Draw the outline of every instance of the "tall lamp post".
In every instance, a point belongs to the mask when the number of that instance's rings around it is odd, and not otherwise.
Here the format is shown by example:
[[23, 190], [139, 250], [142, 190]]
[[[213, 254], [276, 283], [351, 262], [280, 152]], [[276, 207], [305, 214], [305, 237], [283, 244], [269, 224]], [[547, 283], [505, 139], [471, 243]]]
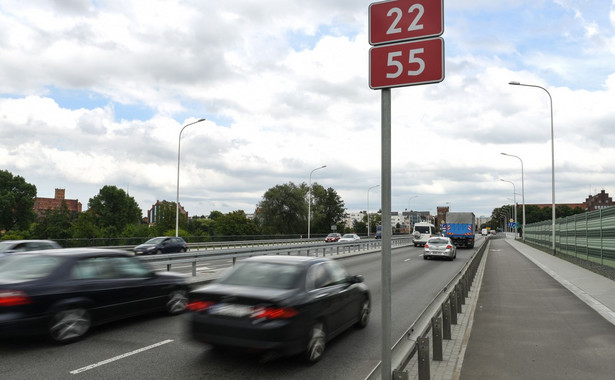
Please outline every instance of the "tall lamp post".
[[311, 192], [311, 188], [312, 184], [311, 180], [313, 172], [317, 170], [322, 169], [326, 167], [326, 164], [322, 166], [314, 169], [310, 172], [309, 181], [309, 190], [308, 211], [308, 230], [307, 235], [308, 233], [308, 239], [310, 239], [311, 218], [311, 198], [312, 200]]
[[555, 182], [554, 165], [555, 167], [554, 158], [554, 140], [553, 117], [553, 104], [551, 95], [548, 90], [540, 86], [536, 85], [527, 84], [523, 84], [517, 81], [511, 81], [508, 85], [524, 86], [529, 87], [533, 87], [541, 89], [545, 91], [549, 97], [550, 105], [551, 129], [551, 148], [552, 170], [552, 247], [553, 255], [556, 255], [555, 228], [556, 221], [555, 200]]
[[521, 158], [515, 155], [505, 153], [501, 153], [502, 155], [514, 157], [518, 159], [521, 163], [522, 188], [522, 238], [524, 243], [525, 241], [525, 224], [526, 220], [525, 215], [525, 210], [524, 189], [524, 177], [523, 162]]
[[500, 181], [507, 182], [513, 185], [513, 200], [514, 206], [513, 217], [515, 224], [515, 231], [514, 229], [515, 235], [515, 240], [517, 237], [517, 229], [516, 224], [518, 219], [517, 218], [517, 213], [516, 194], [516, 189], [515, 184], [511, 181], [500, 179]]
[[180, 165], [180, 159], [181, 137], [182, 133], [186, 127], [207, 120], [202, 118], [194, 122], [184, 125], [180, 131], [178, 139], [178, 147], [177, 170], [177, 177], [176, 200], [176, 227], [175, 236], [178, 237], [179, 225], [179, 187]]
[[380, 186], [381, 185], [376, 185], [369, 188], [368, 187], [367, 194], [367, 238], [371, 237], [370, 236], [370, 226], [369, 201], [369, 194], [370, 190], [371, 190]]
[[409, 234], [411, 237], [412, 232], [411, 231], [411, 219], [410, 221], [411, 216], [411, 212], [410, 201], [413, 199], [418, 197], [418, 195], [416, 195], [409, 197], [409, 201], [408, 199], [409, 205], [409, 212], [408, 216], [409, 220]]

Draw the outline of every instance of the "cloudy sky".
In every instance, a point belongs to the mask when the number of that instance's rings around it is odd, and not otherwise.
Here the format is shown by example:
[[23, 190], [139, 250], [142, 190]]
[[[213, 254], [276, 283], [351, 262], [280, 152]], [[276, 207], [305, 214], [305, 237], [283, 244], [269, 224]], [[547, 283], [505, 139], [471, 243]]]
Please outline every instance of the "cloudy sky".
[[[184, 129], [181, 139], [180, 201], [191, 215], [208, 215], [212, 210], [253, 212], [267, 188], [286, 183], [308, 183], [311, 170], [326, 165], [312, 174], [312, 181], [336, 190], [350, 212], [367, 209], [368, 189], [381, 183], [380, 91], [368, 88], [368, 1], [360, 0], [232, 0], [218, 1], [196, 0], [0, 0], [0, 167], [36, 185], [39, 197], [54, 197], [54, 188], [66, 188], [66, 197], [86, 203], [106, 184], [126, 189], [145, 212], [158, 200], [176, 200], [178, 136], [183, 125], [203, 117], [207, 120]], [[484, 215], [513, 200], [513, 181], [521, 203], [521, 162], [500, 152], [521, 156], [524, 164], [525, 203], [551, 203], [551, 148], [549, 96], [538, 88], [511, 86], [507, 82], [514, 81], [546, 87], [553, 99], [556, 202], [579, 203], [602, 189], [615, 194], [615, 0], [448, 0], [444, 2], [445, 79], [441, 83], [392, 89], [392, 210], [436, 210], [437, 205]], [[379, 188], [369, 192], [370, 211], [380, 208]]]

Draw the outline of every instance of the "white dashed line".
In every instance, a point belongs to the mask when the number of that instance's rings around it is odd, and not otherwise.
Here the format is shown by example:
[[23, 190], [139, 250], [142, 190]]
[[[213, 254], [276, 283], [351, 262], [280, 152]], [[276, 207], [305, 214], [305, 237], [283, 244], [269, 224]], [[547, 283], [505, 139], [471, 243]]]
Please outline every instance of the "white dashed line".
[[141, 352], [154, 348], [161, 346], [168, 343], [173, 342], [173, 340], [167, 340], [145, 347], [108, 359], [91, 365], [74, 370], [69, 372], [72, 374], [78, 374], [97, 367], [110, 363]]

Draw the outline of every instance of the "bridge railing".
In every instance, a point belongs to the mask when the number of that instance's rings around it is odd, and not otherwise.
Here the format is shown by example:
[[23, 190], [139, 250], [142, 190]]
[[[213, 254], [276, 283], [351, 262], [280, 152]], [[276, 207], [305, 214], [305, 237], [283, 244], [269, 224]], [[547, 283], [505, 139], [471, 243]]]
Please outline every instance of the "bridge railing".
[[[484, 239], [481, 245], [475, 251], [471, 258], [451, 281], [444, 288], [399, 339], [393, 346], [391, 354], [391, 364], [392, 374], [388, 377], [397, 380], [405, 380], [410, 377], [406, 368], [414, 356], [418, 354], [418, 380], [430, 380], [430, 336], [431, 334], [433, 352], [431, 358], [435, 361], [443, 361], [443, 339], [449, 340], [452, 338], [451, 325], [457, 325], [458, 315], [461, 311], [480, 264], [482, 258], [488, 244], [488, 239]], [[381, 379], [381, 364], [379, 363], [368, 376], [366, 380]]]
[[[267, 246], [261, 246], [261, 245], [237, 248], [218, 249], [214, 250], [210, 249], [192, 249], [185, 253], [162, 254], [147, 256], [137, 256], [143, 261], [149, 262], [151, 264], [166, 265], [168, 271], [172, 270], [173, 265], [190, 263], [192, 266], [192, 276], [196, 276], [196, 270], [198, 262], [226, 259], [224, 260], [232, 259], [234, 264], [236, 259], [260, 255], [293, 255], [316, 256], [334, 256], [365, 251], [380, 250], [382, 242], [380, 239], [363, 239], [351, 242], [320, 243], [292, 244], [274, 244]], [[391, 245], [394, 247], [410, 244], [411, 240], [406, 236], [391, 239]]]

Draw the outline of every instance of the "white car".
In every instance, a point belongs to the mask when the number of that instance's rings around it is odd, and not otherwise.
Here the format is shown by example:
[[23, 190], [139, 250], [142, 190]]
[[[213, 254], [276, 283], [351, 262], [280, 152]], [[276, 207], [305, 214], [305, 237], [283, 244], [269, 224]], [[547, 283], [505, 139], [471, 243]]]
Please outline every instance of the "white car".
[[360, 237], [356, 234], [345, 234], [337, 241], [341, 243], [346, 242], [350, 242], [360, 240]]
[[424, 251], [423, 258], [426, 260], [431, 258], [444, 257], [452, 261], [456, 258], [456, 247], [453, 243], [451, 239], [447, 237], [432, 237], [425, 243], [424, 247]]

